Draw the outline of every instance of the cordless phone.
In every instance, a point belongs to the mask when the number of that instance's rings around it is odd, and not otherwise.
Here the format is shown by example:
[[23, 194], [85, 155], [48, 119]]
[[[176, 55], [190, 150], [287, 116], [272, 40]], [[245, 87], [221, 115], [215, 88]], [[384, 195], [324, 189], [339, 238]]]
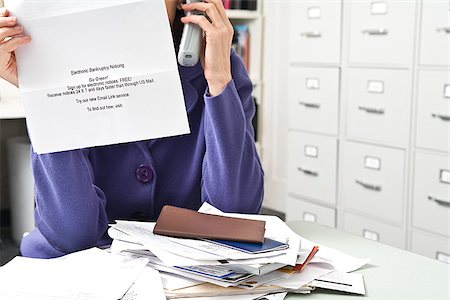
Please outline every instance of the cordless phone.
[[[184, 25], [183, 31], [178, 54], [178, 61], [180, 65], [187, 67], [196, 65], [199, 59], [199, 55], [200, 51], [202, 36], [202, 30], [199, 25], [190, 23]], [[186, 15], [197, 14], [202, 14], [201, 12], [195, 11], [190, 11], [186, 13]], [[187, 4], [195, 2], [202, 2], [202, 0], [186, 0]]]

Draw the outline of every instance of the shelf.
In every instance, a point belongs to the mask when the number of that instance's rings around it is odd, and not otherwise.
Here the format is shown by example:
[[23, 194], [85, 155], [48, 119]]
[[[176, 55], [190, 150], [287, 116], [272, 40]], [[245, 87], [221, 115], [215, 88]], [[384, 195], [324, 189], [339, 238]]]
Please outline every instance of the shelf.
[[230, 10], [226, 10], [228, 18], [230, 19], [241, 20], [254, 20], [258, 18], [259, 16], [259, 14], [257, 10], [240, 10], [228, 9]]

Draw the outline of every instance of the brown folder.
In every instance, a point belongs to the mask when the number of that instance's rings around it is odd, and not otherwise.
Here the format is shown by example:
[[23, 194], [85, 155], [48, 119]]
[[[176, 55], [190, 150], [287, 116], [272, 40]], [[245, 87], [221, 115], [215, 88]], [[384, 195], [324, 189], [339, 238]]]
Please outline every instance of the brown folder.
[[154, 228], [154, 233], [166, 236], [188, 238], [197, 238], [216, 239], [254, 243], [263, 243], [265, 230], [265, 221], [254, 220], [214, 215], [202, 213], [188, 209], [165, 205], [163, 208]]

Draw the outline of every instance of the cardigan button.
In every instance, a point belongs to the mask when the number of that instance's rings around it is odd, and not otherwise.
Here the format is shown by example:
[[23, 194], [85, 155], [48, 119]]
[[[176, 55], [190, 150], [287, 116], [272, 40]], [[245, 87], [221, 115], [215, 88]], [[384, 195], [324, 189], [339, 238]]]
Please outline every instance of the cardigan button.
[[153, 173], [152, 169], [148, 166], [144, 165], [140, 165], [136, 170], [136, 177], [140, 182], [145, 183], [149, 182], [153, 177]]

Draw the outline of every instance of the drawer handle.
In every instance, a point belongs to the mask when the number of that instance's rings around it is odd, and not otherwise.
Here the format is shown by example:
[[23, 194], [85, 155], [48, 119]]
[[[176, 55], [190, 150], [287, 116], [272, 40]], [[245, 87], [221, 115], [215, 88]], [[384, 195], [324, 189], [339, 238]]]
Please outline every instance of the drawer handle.
[[320, 108], [320, 104], [315, 103], [311, 103], [305, 102], [300, 101], [299, 104], [304, 106], [308, 108], [313, 108], [318, 109]]
[[428, 199], [433, 201], [440, 205], [448, 207], [450, 207], [450, 201], [439, 199], [432, 196], [427, 195], [429, 196], [427, 196]]
[[375, 36], [376, 35], [388, 35], [388, 30], [386, 29], [365, 29], [367, 30], [362, 30], [363, 35], [364, 34], [373, 35]]
[[307, 38], [320, 38], [322, 35], [323, 34], [319, 31], [310, 31], [308, 32], [303, 32], [299, 35], [306, 37]]
[[317, 177], [319, 175], [318, 172], [306, 169], [304, 169], [300, 167], [297, 168], [297, 170], [302, 172], [306, 175], [311, 175], [309, 176]]
[[433, 113], [430, 115], [434, 118], [438, 118], [444, 121], [450, 121], [450, 115], [438, 114]]
[[358, 108], [359, 110], [363, 110], [367, 112], [368, 113], [376, 114], [380, 114], [381, 115], [385, 113], [385, 110], [380, 108], [381, 109], [368, 107], [363, 106], [359, 106]]
[[447, 34], [450, 34], [450, 27], [439, 27], [441, 28], [437, 28], [436, 31], [439, 32], [443, 32]]
[[380, 190], [381, 192], [382, 188], [380, 185], [376, 185], [364, 182], [365, 181], [359, 180], [355, 180], [355, 184], [356, 183], [362, 186], [367, 189], [379, 192]]

